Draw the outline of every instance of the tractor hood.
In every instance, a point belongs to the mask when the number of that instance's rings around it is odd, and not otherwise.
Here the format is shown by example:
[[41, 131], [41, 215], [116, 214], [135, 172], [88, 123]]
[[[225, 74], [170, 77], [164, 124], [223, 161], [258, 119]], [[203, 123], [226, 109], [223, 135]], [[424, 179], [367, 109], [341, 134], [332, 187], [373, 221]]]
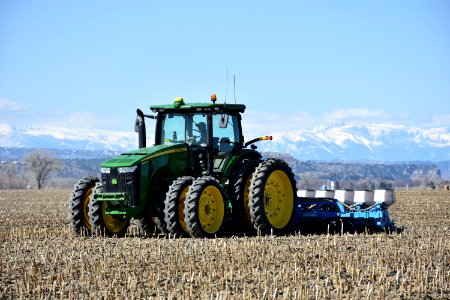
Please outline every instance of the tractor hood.
[[118, 167], [130, 167], [135, 165], [141, 162], [147, 161], [157, 157], [173, 153], [184, 152], [188, 151], [188, 145], [183, 143], [178, 143], [174, 144], [169, 144], [159, 145], [148, 148], [144, 148], [128, 152], [112, 158], [108, 160], [101, 164], [101, 167], [111, 168]]

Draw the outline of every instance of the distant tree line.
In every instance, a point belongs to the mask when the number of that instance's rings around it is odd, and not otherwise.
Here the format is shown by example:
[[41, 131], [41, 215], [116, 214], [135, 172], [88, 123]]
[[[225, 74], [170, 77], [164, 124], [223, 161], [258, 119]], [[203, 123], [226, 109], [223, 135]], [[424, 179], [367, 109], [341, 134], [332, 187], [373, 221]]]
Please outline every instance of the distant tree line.
[[319, 189], [329, 181], [338, 182], [341, 189], [365, 189], [388, 188], [415, 187], [439, 187], [444, 182], [441, 177], [441, 172], [435, 165], [429, 164], [401, 163], [334, 162], [316, 161], [302, 161], [295, 159], [292, 155], [285, 153], [263, 153], [263, 158], [273, 157], [285, 160], [291, 167], [297, 178], [297, 184], [300, 189]]
[[[412, 187], [447, 188], [449, 183], [441, 179], [441, 172], [436, 166], [429, 164], [399, 163], [350, 163], [315, 161], [300, 161], [285, 153], [263, 153], [264, 158], [273, 157], [285, 160], [291, 167], [296, 177], [298, 188], [305, 189], [319, 189], [329, 181], [339, 182], [339, 188], [358, 189], [391, 188]], [[108, 158], [68, 158], [56, 159], [51, 152], [39, 150], [30, 152], [20, 159], [14, 160], [0, 160], [0, 189], [51, 188], [71, 188], [81, 178], [88, 175], [99, 175], [99, 165]]]
[[33, 181], [36, 185], [37, 189], [41, 189], [46, 185], [53, 174], [57, 171], [61, 169], [61, 161], [53, 157], [50, 152], [40, 150], [28, 154], [20, 163], [15, 161], [7, 163], [2, 163], [0, 166], [1, 177], [0, 184], [0, 188], [18, 189], [25, 188], [31, 188]]

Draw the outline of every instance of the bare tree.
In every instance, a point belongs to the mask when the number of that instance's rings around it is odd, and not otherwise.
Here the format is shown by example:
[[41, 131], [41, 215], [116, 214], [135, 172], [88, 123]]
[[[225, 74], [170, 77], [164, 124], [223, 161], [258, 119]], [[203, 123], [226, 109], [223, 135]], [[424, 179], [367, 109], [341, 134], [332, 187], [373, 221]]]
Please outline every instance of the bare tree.
[[8, 188], [11, 189], [13, 185], [14, 180], [18, 171], [18, 169], [16, 165], [14, 164], [7, 164], [5, 167], [4, 173], [5, 173], [8, 183]]
[[0, 183], [0, 188], [15, 189], [20, 188], [24, 188], [26, 185], [26, 180], [23, 175], [23, 171], [19, 168], [17, 163], [9, 163], [3, 165], [1, 171], [0, 170], [0, 175], [2, 179]]
[[41, 189], [46, 182], [47, 182], [50, 177], [51, 173], [60, 169], [60, 161], [52, 157], [48, 152], [42, 151], [35, 151], [27, 156], [24, 161], [28, 165], [34, 176], [37, 182], [38, 189]]

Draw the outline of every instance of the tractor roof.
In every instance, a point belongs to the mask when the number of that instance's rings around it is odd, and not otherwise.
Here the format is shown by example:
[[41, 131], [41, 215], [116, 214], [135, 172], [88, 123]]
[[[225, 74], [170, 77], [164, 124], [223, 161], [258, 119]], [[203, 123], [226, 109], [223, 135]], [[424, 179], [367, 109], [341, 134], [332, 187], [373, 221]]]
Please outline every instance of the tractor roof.
[[187, 112], [191, 112], [212, 111], [235, 112], [243, 113], [246, 107], [242, 104], [229, 104], [223, 103], [219, 104], [209, 103], [185, 103], [182, 99], [177, 101], [178, 97], [173, 104], [161, 105], [153, 105], [149, 108], [154, 112], [181, 112], [179, 113]]

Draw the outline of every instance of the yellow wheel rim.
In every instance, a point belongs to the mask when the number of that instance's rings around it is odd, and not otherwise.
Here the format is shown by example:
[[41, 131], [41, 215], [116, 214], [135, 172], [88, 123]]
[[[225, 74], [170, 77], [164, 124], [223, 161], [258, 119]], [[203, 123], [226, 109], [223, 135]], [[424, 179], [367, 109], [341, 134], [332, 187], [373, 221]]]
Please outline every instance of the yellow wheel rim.
[[247, 179], [246, 182], [244, 189], [243, 202], [244, 200], [244, 208], [246, 216], [249, 222], [251, 222], [250, 210], [249, 205], [249, 191], [251, 183], [252, 175], [253, 174], [250, 174]]
[[113, 233], [118, 233], [122, 231], [125, 227], [127, 224], [127, 220], [116, 218], [116, 217], [112, 215], [106, 214], [107, 203], [104, 200], [102, 203], [102, 213], [104, 224], [107, 230]]
[[202, 227], [207, 233], [212, 234], [216, 233], [220, 228], [223, 222], [224, 216], [224, 203], [222, 195], [218, 188], [214, 186], [207, 186], [203, 191], [201, 196], [199, 200], [198, 210], [199, 214], [199, 220]]
[[87, 192], [83, 200], [82, 206], [83, 218], [84, 223], [88, 230], [91, 231], [91, 228], [89, 214], [89, 207], [90, 199], [92, 192], [93, 188], [91, 187]]
[[287, 225], [291, 218], [293, 209], [293, 189], [288, 176], [282, 170], [275, 170], [269, 177], [266, 183], [264, 191], [264, 204], [266, 216], [269, 222], [274, 228], [283, 229]]
[[185, 216], [184, 211], [185, 205], [186, 195], [189, 189], [189, 186], [188, 186], [183, 189], [183, 190], [178, 201], [178, 214], [179, 222], [182, 228], [185, 232], [188, 232], [187, 227], [187, 225], [185, 221]]

